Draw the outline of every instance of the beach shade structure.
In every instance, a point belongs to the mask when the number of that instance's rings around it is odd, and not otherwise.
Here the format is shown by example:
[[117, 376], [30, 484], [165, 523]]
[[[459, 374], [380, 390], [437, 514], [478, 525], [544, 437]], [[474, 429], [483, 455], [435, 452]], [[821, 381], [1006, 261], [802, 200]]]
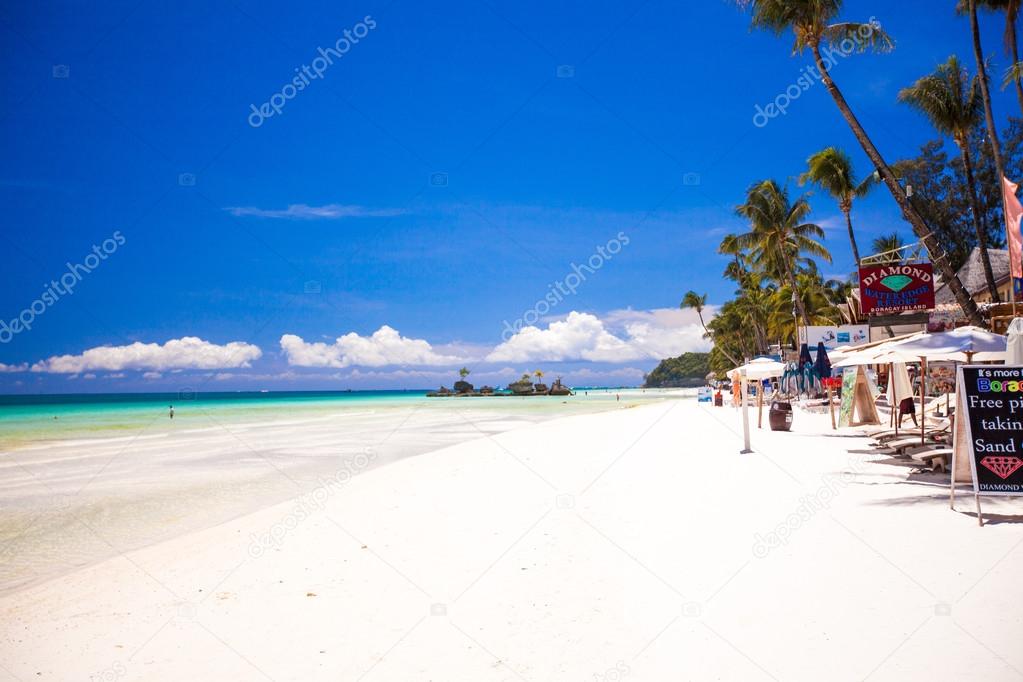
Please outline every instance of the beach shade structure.
[[1010, 365], [1023, 365], [1023, 318], [1016, 318], [1010, 324], [1007, 331], [1007, 343], [1005, 364]]
[[780, 390], [787, 394], [794, 394], [798, 389], [798, 367], [793, 363], [789, 363], [784, 369], [780, 383]]
[[814, 363], [804, 365], [801, 373], [804, 392], [808, 394], [819, 393], [822, 386], [820, 381], [820, 377]]
[[833, 429], [835, 428], [834, 411], [832, 400], [830, 382], [826, 381], [831, 378], [832, 372], [831, 362], [823, 342], [818, 342], [816, 357], [814, 368], [820, 383], [824, 387]]
[[966, 326], [951, 331], [922, 335], [884, 345], [880, 347], [908, 361], [916, 361], [919, 357], [928, 361], [1003, 362], [1006, 357], [1006, 337], [974, 326]]
[[798, 372], [797, 378], [799, 393], [801, 394], [810, 392], [812, 383], [808, 368], [812, 368], [813, 364], [813, 360], [810, 355], [809, 349], [807, 343], [801, 344], [797, 365]]
[[798, 362], [799, 367], [801, 371], [807, 364], [813, 365], [813, 360], [810, 354], [807, 343], [801, 344]]
[[[1004, 362], [1006, 355], [1006, 337], [974, 326], [967, 326], [945, 332], [926, 334], [887, 344], [887, 352], [893, 358], [900, 358], [904, 361], [921, 363], [920, 399], [921, 406], [926, 405], [926, 391], [927, 365], [928, 361], [981, 362]], [[925, 418], [920, 418], [921, 445], [925, 440]]]
[[777, 361], [770, 358], [761, 357], [741, 366], [729, 371], [727, 374], [730, 378], [740, 377], [744, 375], [742, 373], [745, 369], [745, 376], [749, 381], [768, 379], [780, 377], [785, 373], [785, 365]]
[[828, 354], [824, 346], [823, 342], [818, 342], [816, 357], [814, 365], [818, 378], [823, 379], [830, 378], [832, 373], [831, 364]]
[[910, 378], [907, 365], [901, 361], [897, 363], [889, 363], [889, 378], [886, 392], [896, 433], [897, 434], [901, 425], [899, 410], [902, 401], [908, 398], [913, 398], [912, 382]]
[[[780, 377], [784, 374], [785, 365], [770, 358], [761, 357], [728, 372], [729, 379], [742, 378], [746, 381], [753, 381], [757, 387], [758, 411], [758, 427], [762, 428], [762, 403], [763, 389], [761, 383], [764, 379], [770, 379]], [[743, 393], [742, 398], [743, 407], [746, 403], [746, 397]]]

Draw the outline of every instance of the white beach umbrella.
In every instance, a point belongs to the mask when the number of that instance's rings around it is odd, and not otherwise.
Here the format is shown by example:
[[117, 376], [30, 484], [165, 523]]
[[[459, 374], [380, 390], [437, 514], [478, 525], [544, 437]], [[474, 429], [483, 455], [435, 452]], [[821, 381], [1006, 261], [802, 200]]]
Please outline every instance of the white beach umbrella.
[[1005, 363], [1009, 365], [1023, 365], [1023, 318], [1016, 318], [1011, 322], [1007, 331], [1007, 343]]
[[967, 326], [945, 332], [923, 335], [887, 345], [886, 351], [911, 361], [921, 357], [931, 361], [1004, 361], [1006, 352], [1006, 337], [977, 327]]
[[750, 380], [759, 380], [777, 377], [781, 377], [784, 373], [785, 369], [785, 365], [772, 359], [763, 357], [756, 359], [745, 365], [735, 368], [727, 373], [728, 377], [731, 379], [741, 376], [744, 369], [746, 378]]

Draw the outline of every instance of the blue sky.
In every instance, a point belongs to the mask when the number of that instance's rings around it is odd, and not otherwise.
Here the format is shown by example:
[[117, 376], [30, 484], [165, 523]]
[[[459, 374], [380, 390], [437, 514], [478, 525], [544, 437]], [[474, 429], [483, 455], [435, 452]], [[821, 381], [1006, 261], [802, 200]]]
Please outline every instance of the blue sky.
[[[847, 148], [865, 174], [868, 164], [823, 87], [817, 84], [762, 128], [752, 116], [797, 79], [808, 60], [790, 56], [791, 39], [749, 32], [748, 18], [724, 0], [693, 2], [394, 2], [250, 3], [7, 3], [0, 11], [5, 91], [0, 191], [5, 213], [1, 235], [0, 317], [9, 324], [97, 245], [104, 257], [66, 293], [39, 304], [28, 329], [0, 337], [0, 392], [172, 390], [182, 384], [216, 390], [263, 388], [402, 388], [451, 384], [452, 368], [468, 363], [479, 383], [503, 383], [539, 366], [580, 383], [634, 384], [665, 355], [706, 348], [692, 315], [674, 311], [686, 289], [705, 291], [715, 303], [731, 295], [715, 248], [723, 233], [743, 229], [732, 210], [752, 181], [771, 177], [794, 184], [809, 154], [831, 144]], [[864, 22], [873, 15], [898, 42], [894, 54], [854, 56], [839, 62], [832, 73], [887, 159], [908, 156], [935, 134], [916, 114], [894, 102], [898, 91], [954, 52], [973, 65], [967, 22], [942, 3], [848, 1], [843, 17]], [[888, 195], [879, 191], [855, 209], [861, 244], [892, 229], [909, 235]], [[250, 126], [251, 109], [269, 101], [347, 31], [352, 41], [289, 99], [276, 97], [281, 112]], [[835, 274], [852, 270], [849, 248], [831, 200], [814, 196], [814, 219], [828, 227]], [[546, 311], [538, 303], [567, 275], [623, 234], [628, 242]], [[984, 17], [985, 46], [1002, 72], [1001, 16]], [[503, 330], [530, 310], [540, 312], [534, 328], [507, 345]], [[997, 93], [999, 118], [1018, 113], [1010, 93]]]

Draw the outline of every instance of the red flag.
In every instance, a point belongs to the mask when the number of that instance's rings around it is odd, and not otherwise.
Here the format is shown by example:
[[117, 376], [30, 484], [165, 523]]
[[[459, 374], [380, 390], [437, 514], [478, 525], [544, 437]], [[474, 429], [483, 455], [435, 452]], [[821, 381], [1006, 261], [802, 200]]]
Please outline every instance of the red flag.
[[1010, 268], [1011, 276], [1015, 278], [1023, 277], [1023, 265], [1020, 260], [1023, 256], [1023, 235], [1021, 235], [1021, 220], [1023, 220], [1023, 206], [1015, 194], [1019, 186], [1003, 177], [1003, 191], [1007, 238], [1010, 262]]

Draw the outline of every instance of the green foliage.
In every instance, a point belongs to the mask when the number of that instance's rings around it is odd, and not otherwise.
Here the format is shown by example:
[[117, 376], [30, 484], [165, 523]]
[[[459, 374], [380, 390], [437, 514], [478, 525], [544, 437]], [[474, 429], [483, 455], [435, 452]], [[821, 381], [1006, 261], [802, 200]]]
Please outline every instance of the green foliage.
[[696, 353], [688, 352], [678, 357], [662, 360], [655, 369], [646, 376], [644, 388], [664, 388], [702, 386], [705, 382], [706, 375], [710, 372], [710, 353]]
[[[957, 270], [965, 261], [978, 241], [972, 221], [964, 167], [958, 154], [950, 158], [943, 140], [934, 140], [922, 146], [918, 157], [899, 161], [894, 168], [904, 185], [911, 186], [913, 191], [911, 202], [924, 219], [949, 255], [952, 266]], [[969, 141], [972, 157], [975, 161], [981, 220], [987, 244], [990, 248], [1004, 248], [1004, 227], [1001, 222], [1001, 196], [990, 146], [985, 140], [985, 128], [981, 123], [970, 132]], [[1023, 120], [1010, 118], [1010, 124], [1002, 134], [1002, 154], [1006, 175], [1011, 179], [1023, 178]]]

